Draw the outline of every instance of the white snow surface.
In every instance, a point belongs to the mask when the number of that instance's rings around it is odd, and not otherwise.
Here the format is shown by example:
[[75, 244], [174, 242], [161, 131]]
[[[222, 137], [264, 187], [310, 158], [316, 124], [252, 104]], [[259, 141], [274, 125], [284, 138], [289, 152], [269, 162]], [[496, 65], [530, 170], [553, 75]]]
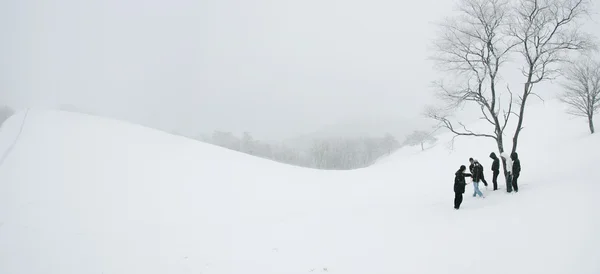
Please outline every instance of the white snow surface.
[[[453, 210], [453, 173], [472, 156], [485, 166], [485, 177], [491, 183], [489, 152], [498, 150], [492, 140], [465, 137], [456, 139], [453, 151], [446, 146], [452, 135], [440, 135], [438, 144], [422, 152], [418, 146], [405, 148], [371, 167], [352, 171], [322, 171], [285, 165], [136, 125], [102, 118], [65, 112], [34, 110], [19, 113], [8, 120], [0, 130], [0, 155], [8, 152], [0, 168], [0, 273], [13, 274], [124, 274], [143, 273], [246, 274], [343, 273], [347, 274], [422, 273], [499, 274], [514, 273], [600, 273], [600, 181], [598, 177], [600, 154], [600, 135], [589, 135], [584, 121], [575, 120], [564, 114], [564, 107], [555, 101], [529, 106], [518, 152], [522, 166], [519, 193], [506, 193], [502, 176], [499, 191], [483, 190], [486, 199], [472, 197], [472, 185], [468, 184], [462, 208]], [[483, 123], [470, 125], [474, 129], [487, 125]], [[510, 130], [506, 138], [510, 145]]]

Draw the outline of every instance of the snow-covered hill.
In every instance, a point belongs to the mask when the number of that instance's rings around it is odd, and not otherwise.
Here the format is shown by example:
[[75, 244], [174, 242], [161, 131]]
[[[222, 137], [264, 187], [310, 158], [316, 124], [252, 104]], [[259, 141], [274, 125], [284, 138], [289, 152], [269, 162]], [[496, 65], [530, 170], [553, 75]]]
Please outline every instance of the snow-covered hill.
[[600, 136], [589, 136], [583, 123], [565, 116], [561, 104], [549, 102], [530, 107], [519, 150], [523, 168], [518, 195], [502, 191], [484, 191], [485, 199], [471, 197], [471, 185], [467, 186], [465, 200], [459, 212], [453, 209], [453, 172], [470, 157], [478, 158], [486, 167], [486, 179], [491, 180], [489, 153], [496, 148], [490, 140], [458, 138], [452, 151], [444, 145], [452, 136], [442, 135], [437, 145], [423, 152], [418, 148], [405, 148], [372, 167], [351, 171], [320, 171], [281, 164], [138, 126], [101, 118], [62, 112], [34, 110], [13, 115], [0, 130], [0, 153], [7, 155], [0, 167], [0, 274], [141, 273], [147, 274], [220, 273], [236, 274], [297, 273], [459, 273], [463, 274], [498, 273], [600, 273], [600, 202], [597, 198], [600, 188], [597, 172], [600, 155]]

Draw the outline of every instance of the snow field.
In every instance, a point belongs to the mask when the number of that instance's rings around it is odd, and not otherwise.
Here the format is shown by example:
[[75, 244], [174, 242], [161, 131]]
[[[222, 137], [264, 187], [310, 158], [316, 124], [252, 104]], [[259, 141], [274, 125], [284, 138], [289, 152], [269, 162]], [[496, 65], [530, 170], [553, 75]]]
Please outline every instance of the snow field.
[[[529, 107], [518, 151], [523, 167], [518, 194], [504, 192], [504, 177], [499, 177], [500, 192], [483, 189], [486, 199], [472, 197], [472, 185], [468, 185], [460, 211], [452, 209], [454, 172], [472, 156], [484, 164], [486, 180], [491, 184], [489, 152], [496, 150], [492, 139], [456, 138], [453, 151], [445, 147], [452, 135], [442, 134], [435, 146], [421, 153], [420, 147], [406, 147], [372, 167], [350, 171], [320, 171], [281, 164], [131, 124], [90, 116], [55, 111], [33, 110], [29, 112], [22, 133], [0, 168], [0, 273], [29, 274], [106, 273], [226, 273], [230, 274], [299, 273], [487, 273], [600, 273], [600, 203], [595, 196], [600, 190], [597, 181], [600, 141], [598, 136], [589, 136], [582, 122], [568, 117], [559, 102], [549, 101]], [[0, 130], [0, 153], [8, 150], [19, 132], [24, 111], [7, 120]], [[486, 125], [482, 122], [471, 125], [475, 129]], [[507, 150], [512, 132], [508, 131]]]

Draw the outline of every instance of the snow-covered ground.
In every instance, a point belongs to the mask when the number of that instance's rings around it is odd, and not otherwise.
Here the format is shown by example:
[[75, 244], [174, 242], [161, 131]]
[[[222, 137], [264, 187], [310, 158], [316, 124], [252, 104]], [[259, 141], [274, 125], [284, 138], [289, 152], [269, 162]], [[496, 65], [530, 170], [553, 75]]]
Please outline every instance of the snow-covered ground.
[[489, 153], [496, 148], [490, 139], [457, 138], [452, 151], [446, 147], [451, 135], [440, 135], [438, 144], [422, 153], [419, 147], [405, 148], [371, 167], [352, 171], [320, 171], [281, 164], [131, 124], [73, 113], [35, 110], [19, 113], [7, 121], [0, 130], [0, 156], [7, 155], [0, 167], [0, 273], [15, 274], [130, 274], [134, 273], [155, 274], [214, 273], [243, 274], [343, 273], [347, 274], [420, 273], [501, 274], [512, 273], [600, 273], [600, 181], [598, 177], [600, 154], [600, 135], [590, 136], [583, 121], [570, 119], [556, 101], [530, 106], [518, 153], [523, 167], [518, 194], [506, 194], [503, 182], [499, 191], [484, 190], [485, 199], [471, 197], [473, 186], [469, 185], [460, 211], [453, 210], [453, 173], [471, 157], [478, 158], [486, 168], [486, 179], [491, 182]]

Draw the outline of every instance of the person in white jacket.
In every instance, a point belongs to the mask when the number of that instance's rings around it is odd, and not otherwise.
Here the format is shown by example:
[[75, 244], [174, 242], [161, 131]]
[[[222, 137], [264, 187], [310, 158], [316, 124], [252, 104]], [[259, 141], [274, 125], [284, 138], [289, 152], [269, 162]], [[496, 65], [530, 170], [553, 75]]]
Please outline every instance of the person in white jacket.
[[505, 152], [502, 152], [500, 155], [505, 163], [506, 163], [506, 188], [508, 193], [512, 192], [512, 170], [513, 162], [509, 154]]

